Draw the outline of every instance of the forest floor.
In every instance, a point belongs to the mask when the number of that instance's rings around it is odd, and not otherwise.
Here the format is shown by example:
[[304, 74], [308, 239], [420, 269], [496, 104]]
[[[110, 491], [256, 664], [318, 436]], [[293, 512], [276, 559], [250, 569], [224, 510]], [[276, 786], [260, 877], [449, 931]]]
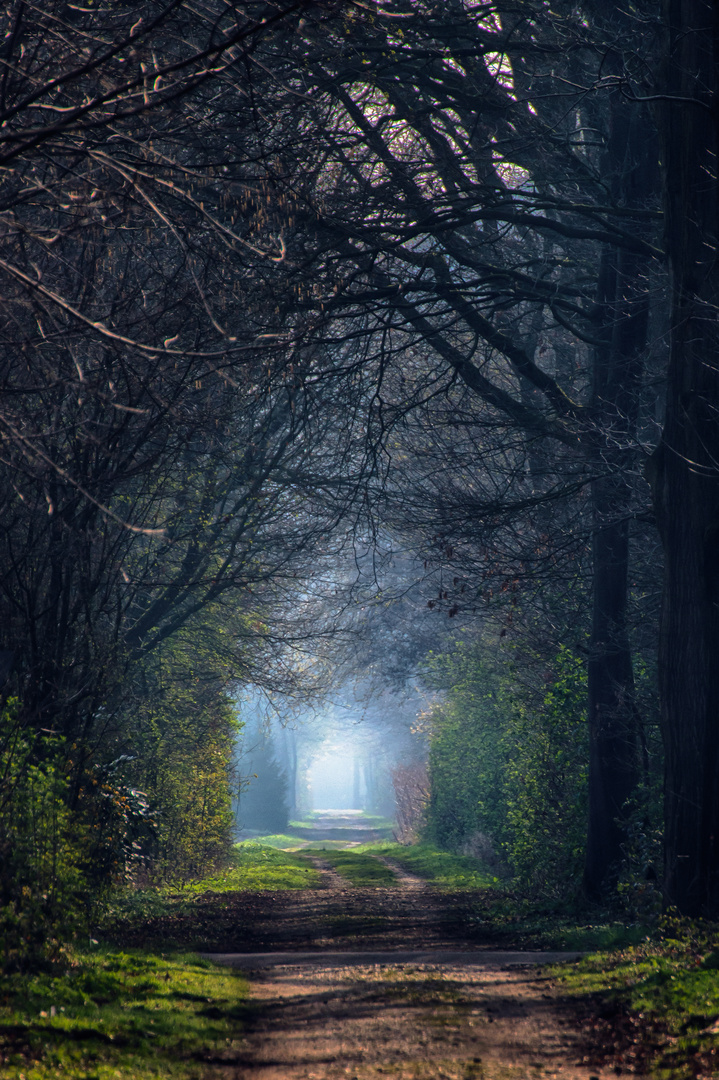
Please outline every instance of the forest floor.
[[[653, 927], [574, 926], [537, 911], [517, 917], [512, 898], [475, 863], [420, 845], [410, 848], [389, 845], [289, 852], [254, 843], [238, 849], [236, 861], [224, 875], [172, 892], [132, 893], [95, 935], [104, 942], [70, 954], [71, 964], [56, 973], [6, 976], [0, 996], [0, 1078], [9, 1080], [255, 1080], [605, 1080], [626, 1074], [676, 1080], [706, 1080], [719, 1076], [719, 928], [669, 919]], [[602, 949], [581, 959], [566, 947], [573, 940], [577, 950]]]
[[561, 995], [554, 974], [536, 966], [577, 956], [497, 948], [477, 915], [479, 896], [441, 891], [392, 863], [389, 868], [397, 877], [394, 886], [368, 888], [351, 885], [320, 857], [314, 858], [321, 875], [319, 888], [273, 897], [272, 915], [245, 916], [242, 939], [263, 951], [216, 955], [212, 959], [241, 968], [250, 979], [250, 1000], [242, 1043], [227, 1053], [220, 1069], [225, 1076], [245, 1080], [378, 1080], [389, 1076], [401, 1080], [544, 1080], [587, 1080], [618, 1075], [613, 1056], [600, 1050], [585, 1007]]
[[196, 948], [207, 959], [239, 970], [249, 981], [249, 998], [243, 1014], [243, 1034], [217, 1055], [202, 1077], [220, 1076], [241, 1080], [374, 1080], [384, 1077], [410, 1080], [592, 1080], [638, 1071], [636, 1060], [620, 1056], [615, 1041], [597, 1037], [599, 1019], [586, 1002], [566, 994], [558, 983], [557, 969], [540, 966], [575, 960], [579, 952], [531, 949], [512, 927], [499, 928], [493, 917], [498, 892], [492, 888], [440, 888], [380, 853], [329, 850], [293, 856], [314, 867], [313, 887], [200, 894], [184, 909], [161, 914], [124, 929], [123, 946]]

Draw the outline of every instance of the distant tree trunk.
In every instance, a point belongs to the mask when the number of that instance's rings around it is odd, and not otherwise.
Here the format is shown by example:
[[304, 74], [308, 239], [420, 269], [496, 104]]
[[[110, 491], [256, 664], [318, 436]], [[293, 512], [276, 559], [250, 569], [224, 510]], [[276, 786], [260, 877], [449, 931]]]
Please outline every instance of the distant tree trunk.
[[[365, 786], [366, 790], [365, 797], [365, 809], [371, 812], [376, 812], [377, 808], [376, 785], [376, 775], [373, 756], [370, 752], [365, 760]], [[0, 656], [0, 674], [1, 672], [1, 658]]]
[[290, 817], [295, 817], [297, 810], [297, 773], [298, 767], [296, 733], [294, 729], [283, 725], [281, 731], [280, 745], [282, 749], [282, 766], [286, 774], [288, 786], [288, 809]]
[[[594, 480], [592, 486], [592, 616], [588, 673], [588, 710], [590, 743], [589, 812], [584, 889], [589, 898], [598, 899], [621, 861], [627, 801], [635, 790], [640, 776], [640, 724], [636, 706], [631, 647], [627, 627], [629, 548], [629, 518], [632, 500], [630, 474], [636, 463], [636, 429], [648, 325], [650, 260], [647, 256], [608, 246], [603, 252], [597, 289], [602, 339], [594, 354], [592, 404], [595, 435]], [[606, 166], [614, 197], [627, 208], [645, 209], [656, 190], [657, 151], [648, 117], [638, 105], [628, 104], [617, 90], [610, 98], [610, 131]]]
[[359, 757], [355, 756], [353, 760], [353, 786], [352, 809], [361, 809], [361, 765]]
[[662, 439], [648, 467], [666, 561], [659, 652], [662, 727], [665, 746], [665, 899], [687, 915], [719, 916], [719, 268], [716, 257], [719, 234], [719, 186], [717, 182], [719, 9], [713, 0], [664, 0], [667, 40], [659, 112], [666, 215], [666, 239], [671, 271], [672, 304], [666, 416]]

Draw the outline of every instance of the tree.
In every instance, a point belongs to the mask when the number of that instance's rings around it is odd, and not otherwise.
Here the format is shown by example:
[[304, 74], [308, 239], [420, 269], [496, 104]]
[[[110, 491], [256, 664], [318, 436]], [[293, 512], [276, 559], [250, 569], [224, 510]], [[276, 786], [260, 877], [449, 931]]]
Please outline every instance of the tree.
[[[37, 9], [18, 1], [3, 15], [3, 73], [0, 79], [0, 162], [5, 174], [0, 256], [4, 321], [0, 365], [0, 506], [2, 510], [0, 601], [3, 646], [14, 654], [13, 676], [3, 690], [18, 696], [20, 722], [40, 756], [44, 745], [30, 734], [46, 728], [61, 737], [69, 779], [66, 796], [74, 814], [101, 814], [101, 799], [88, 806], [97, 772], [119, 761], [116, 791], [144, 770], [121, 752], [138, 732], [131, 706], [153, 656], [190, 628], [199, 640], [190, 661], [220, 687], [211, 704], [184, 693], [181, 680], [172, 688], [188, 722], [222, 712], [221, 691], [231, 679], [261, 678], [268, 687], [293, 683], [291, 652], [320, 634], [309, 583], [322, 557], [317, 546], [342, 517], [342, 501], [325, 495], [319, 461], [336, 472], [356, 434], [336, 421], [337, 400], [314, 383], [315, 352], [301, 349], [304, 328], [285, 303], [283, 230], [288, 224], [288, 204], [272, 187], [269, 134], [281, 126], [271, 104], [258, 107], [253, 51], [303, 4], [125, 3], [79, 9], [56, 0]], [[209, 619], [225, 629], [224, 671], [202, 665], [202, 637]]]
[[586, 840], [585, 820], [587, 791], [588, 731], [586, 721], [586, 665], [564, 648], [548, 663], [541, 656], [542, 678], [527, 682], [518, 669], [523, 660], [513, 648], [500, 652], [481, 640], [457, 642], [454, 649], [434, 658], [428, 675], [443, 694], [426, 715], [430, 744], [429, 764], [430, 794], [427, 817], [430, 836], [453, 849], [472, 850], [491, 863], [500, 854], [519, 884], [530, 887], [534, 895], [548, 894], [568, 900], [578, 893]]
[[[501, 496], [474, 502], [477, 540], [523, 507], [591, 491], [592, 619], [588, 688], [591, 753], [588, 846], [584, 880], [589, 895], [598, 896], [622, 855], [624, 809], [641, 773], [641, 727], [636, 708], [627, 612], [630, 523], [648, 494], [635, 485], [651, 280], [658, 255], [657, 152], [642, 95], [653, 46], [653, 3], [628, 15], [587, 4], [580, 14], [560, 5], [558, 12], [530, 3], [501, 7], [454, 3], [440, 6], [397, 3], [364, 18], [357, 11], [332, 24], [316, 19], [303, 31], [294, 74], [321, 145], [288, 182], [306, 240], [289, 250], [304, 274], [313, 268], [329, 324], [323, 341], [329, 350], [343, 340], [361, 341], [351, 372], [376, 388], [367, 415], [368, 441], [377, 451], [377, 472], [391, 468], [393, 439], [400, 423], [417, 404], [451, 393], [460, 383], [492, 438], [490, 453], [506, 454]], [[436, 515], [440, 539], [451, 550], [452, 533]]]
[[719, 532], [719, 429], [717, 422], [719, 383], [717, 368], [719, 281], [716, 246], [719, 239], [719, 191], [714, 164], [719, 147], [717, 120], [719, 17], [716, 5], [700, 0], [664, 4], [665, 46], [654, 95], [661, 139], [667, 246], [671, 272], [670, 352], [665, 420], [661, 440], [649, 465], [657, 519], [666, 558], [659, 655], [662, 725], [666, 751], [665, 804], [665, 889], [667, 900], [687, 915], [716, 917], [719, 909], [719, 671], [717, 660], [719, 621], [717, 561]]
[[111, 13], [46, 7], [36, 21], [20, 3], [8, 14], [2, 143], [7, 182], [3, 240], [4, 308], [2, 446], [4, 465], [4, 634], [15, 653], [24, 709], [39, 723], [53, 723], [59, 710], [92, 712], [107, 689], [93, 680], [155, 647], [201, 609], [234, 590], [258, 616], [266, 583], [288, 586], [301, 572], [297, 559], [332, 521], [309, 496], [308, 458], [326, 438], [330, 422], [303, 386], [308, 362], [296, 350], [296, 336], [276, 306], [281, 245], [273, 231], [285, 214], [268, 189], [263, 147], [264, 126], [250, 103], [252, 77], [240, 64], [286, 10], [209, 4], [203, 8], [115, 5]]

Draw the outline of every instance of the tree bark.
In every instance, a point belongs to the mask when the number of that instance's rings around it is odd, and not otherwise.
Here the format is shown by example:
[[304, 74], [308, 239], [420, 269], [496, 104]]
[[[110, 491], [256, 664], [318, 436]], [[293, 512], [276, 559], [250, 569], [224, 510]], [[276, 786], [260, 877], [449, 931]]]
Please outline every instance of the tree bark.
[[672, 301], [666, 417], [661, 441], [648, 467], [665, 557], [665, 574], [659, 648], [659, 670], [662, 724], [665, 747], [665, 898], [686, 915], [719, 915], [719, 421], [719, 267], [716, 260], [719, 231], [719, 187], [716, 176], [719, 141], [717, 105], [719, 41], [719, 8], [710, 0], [664, 0], [666, 48], [658, 118], [661, 138], [666, 220], [666, 242], [670, 262]]
[[[592, 618], [588, 672], [588, 712], [590, 744], [588, 833], [583, 889], [588, 897], [598, 900], [622, 859], [627, 804], [640, 778], [640, 723], [636, 703], [631, 647], [627, 625], [630, 517], [633, 494], [629, 477], [636, 464], [636, 429], [648, 325], [650, 260], [646, 256], [622, 249], [604, 247], [598, 283], [598, 304], [601, 315], [601, 341], [594, 354], [592, 409], [595, 433], [594, 478], [592, 485], [592, 562]], [[615, 198], [627, 208], [646, 209], [657, 189], [657, 153], [649, 121], [641, 107], [627, 103], [618, 91], [610, 95], [610, 125], [605, 168]]]
[[611, 286], [614, 327], [608, 347], [595, 358], [594, 390], [598, 445], [595, 465], [598, 473], [592, 484], [592, 616], [588, 670], [589, 772], [589, 810], [584, 882], [585, 895], [598, 900], [621, 861], [628, 801], [635, 790], [640, 776], [639, 731], [631, 648], [627, 625], [629, 548], [629, 518], [633, 493], [627, 475], [636, 452], [633, 443], [643, 351], [646, 343], [647, 295], [636, 262], [639, 257], [616, 252], [605, 252], [602, 276]]

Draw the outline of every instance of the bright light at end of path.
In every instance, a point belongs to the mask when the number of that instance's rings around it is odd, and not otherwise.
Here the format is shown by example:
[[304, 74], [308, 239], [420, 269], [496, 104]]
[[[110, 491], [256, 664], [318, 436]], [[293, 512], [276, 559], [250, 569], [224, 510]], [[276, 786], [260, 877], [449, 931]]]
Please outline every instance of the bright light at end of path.
[[351, 754], [330, 753], [319, 757], [312, 762], [308, 770], [308, 777], [313, 809], [328, 812], [329, 808], [336, 811], [362, 811], [366, 797], [366, 787], [363, 768], [359, 759]]

